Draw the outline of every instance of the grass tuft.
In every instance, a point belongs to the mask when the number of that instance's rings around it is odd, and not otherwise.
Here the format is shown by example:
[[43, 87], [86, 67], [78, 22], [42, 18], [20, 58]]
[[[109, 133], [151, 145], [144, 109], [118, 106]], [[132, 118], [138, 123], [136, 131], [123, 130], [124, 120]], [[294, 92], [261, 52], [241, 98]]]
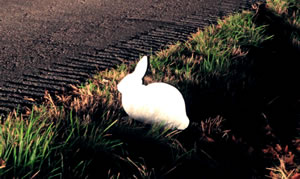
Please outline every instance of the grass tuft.
[[43, 165], [51, 164], [51, 162], [47, 160], [52, 150], [53, 140], [56, 136], [56, 129], [53, 123], [40, 120], [41, 115], [32, 112], [28, 119], [24, 119], [22, 115], [19, 114], [15, 111], [9, 115], [5, 121], [1, 126], [0, 135], [0, 153], [2, 164], [5, 164], [0, 171], [0, 175], [8, 173], [13, 173], [17, 176], [23, 175], [26, 177], [33, 176], [40, 172]]

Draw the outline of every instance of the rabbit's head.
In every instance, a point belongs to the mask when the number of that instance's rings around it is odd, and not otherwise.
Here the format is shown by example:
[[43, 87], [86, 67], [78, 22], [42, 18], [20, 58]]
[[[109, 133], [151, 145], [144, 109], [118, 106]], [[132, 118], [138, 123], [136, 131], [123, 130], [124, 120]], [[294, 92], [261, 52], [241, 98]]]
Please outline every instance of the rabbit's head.
[[138, 87], [143, 85], [143, 81], [142, 80], [147, 70], [148, 63], [148, 59], [147, 56], [144, 56], [138, 63], [136, 66], [134, 71], [130, 74], [129, 74], [122, 79], [117, 86], [118, 90], [120, 93], [124, 93], [126, 91], [133, 91], [137, 89]]

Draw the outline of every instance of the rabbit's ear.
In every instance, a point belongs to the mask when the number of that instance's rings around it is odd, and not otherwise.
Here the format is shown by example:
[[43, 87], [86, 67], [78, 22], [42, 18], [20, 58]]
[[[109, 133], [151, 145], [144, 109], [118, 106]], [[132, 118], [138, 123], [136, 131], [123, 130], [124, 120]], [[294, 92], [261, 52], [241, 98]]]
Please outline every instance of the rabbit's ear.
[[143, 78], [147, 70], [148, 64], [148, 60], [147, 56], [143, 56], [138, 63], [135, 68], [134, 72], [131, 74], [133, 74], [137, 77]]

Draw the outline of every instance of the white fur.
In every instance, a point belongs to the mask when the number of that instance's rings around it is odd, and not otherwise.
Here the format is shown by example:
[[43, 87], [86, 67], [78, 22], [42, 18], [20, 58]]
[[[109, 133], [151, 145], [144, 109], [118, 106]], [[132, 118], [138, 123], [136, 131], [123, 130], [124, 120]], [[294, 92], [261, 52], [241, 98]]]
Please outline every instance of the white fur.
[[133, 73], [129, 74], [123, 78], [117, 86], [119, 91], [122, 95], [122, 104], [125, 111], [131, 118], [147, 123], [162, 123], [168, 126], [183, 130], [187, 128], [189, 124], [189, 120], [186, 114], [185, 102], [181, 93], [174, 87], [166, 83], [158, 82], [160, 83], [152, 83], [146, 86], [142, 84], [142, 80], [147, 70], [148, 61], [147, 56], [144, 56], [138, 63]]

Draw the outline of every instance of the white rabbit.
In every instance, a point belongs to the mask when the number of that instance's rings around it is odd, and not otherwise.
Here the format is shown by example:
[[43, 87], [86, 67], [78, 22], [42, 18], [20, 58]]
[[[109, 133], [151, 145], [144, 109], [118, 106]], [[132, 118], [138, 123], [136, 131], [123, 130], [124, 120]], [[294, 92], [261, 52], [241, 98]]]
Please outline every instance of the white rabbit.
[[129, 74], [123, 78], [117, 86], [118, 90], [122, 95], [122, 104], [125, 111], [131, 118], [147, 123], [161, 123], [166, 125], [170, 127], [174, 127], [178, 129], [183, 130], [187, 128], [189, 124], [189, 119], [186, 114], [185, 102], [181, 93], [174, 87], [166, 83], [159, 82], [155, 83], [152, 83], [148, 85], [144, 85], [142, 80], [147, 70], [148, 60], [146, 55], [137, 64], [133, 73]]

